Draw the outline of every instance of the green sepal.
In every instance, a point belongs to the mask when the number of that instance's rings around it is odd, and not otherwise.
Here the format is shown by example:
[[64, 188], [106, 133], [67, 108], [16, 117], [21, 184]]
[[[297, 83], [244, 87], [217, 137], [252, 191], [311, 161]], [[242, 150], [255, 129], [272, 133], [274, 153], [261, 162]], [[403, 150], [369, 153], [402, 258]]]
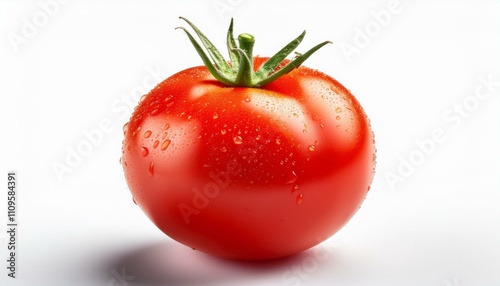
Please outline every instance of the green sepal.
[[319, 44], [302, 54], [297, 53], [297, 57], [290, 61], [284, 67], [278, 68], [288, 55], [297, 48], [302, 41], [305, 35], [305, 31], [298, 36], [260, 66], [258, 70], [254, 72], [253, 67], [253, 55], [254, 37], [248, 34], [241, 34], [238, 38], [238, 46], [233, 35], [233, 19], [231, 19], [226, 38], [230, 62], [227, 62], [222, 55], [206, 36], [192, 23], [183, 17], [179, 18], [184, 20], [194, 31], [207, 51], [208, 55], [189, 32], [183, 27], [178, 27], [185, 32], [210, 73], [219, 81], [227, 86], [256, 87], [262, 87], [274, 81], [280, 77], [288, 73], [299, 66], [316, 51], [325, 45], [332, 42], [326, 41]]

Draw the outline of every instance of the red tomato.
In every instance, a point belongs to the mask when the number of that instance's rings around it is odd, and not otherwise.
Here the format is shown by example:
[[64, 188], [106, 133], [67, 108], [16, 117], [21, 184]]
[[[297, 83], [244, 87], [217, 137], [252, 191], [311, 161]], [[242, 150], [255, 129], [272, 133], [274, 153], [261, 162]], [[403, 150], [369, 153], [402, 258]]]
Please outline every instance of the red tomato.
[[[177, 241], [198, 250], [225, 258], [251, 260], [279, 258], [305, 250], [327, 239], [341, 228], [356, 212], [366, 196], [374, 173], [375, 151], [373, 136], [368, 119], [356, 98], [337, 81], [321, 72], [305, 67], [298, 67], [263, 87], [229, 87], [217, 81], [204, 65], [184, 70], [163, 81], [140, 101], [124, 131], [122, 162], [129, 187], [135, 201], [152, 221], [167, 235]], [[256, 57], [253, 64], [257, 68], [268, 59]]]

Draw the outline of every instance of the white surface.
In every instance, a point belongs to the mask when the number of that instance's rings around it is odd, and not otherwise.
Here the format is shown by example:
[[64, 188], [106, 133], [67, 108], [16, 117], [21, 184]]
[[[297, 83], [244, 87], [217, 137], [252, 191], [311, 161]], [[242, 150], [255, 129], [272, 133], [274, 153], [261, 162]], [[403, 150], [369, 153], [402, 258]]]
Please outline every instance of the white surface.
[[[479, 78], [489, 78], [500, 83], [500, 36], [498, 22], [499, 1], [401, 1], [391, 5], [391, 1], [249, 1], [223, 0], [198, 1], [55, 1], [0, 1], [0, 33], [1, 193], [6, 193], [6, 172], [17, 169], [19, 181], [18, 279], [8, 278], [5, 267], [0, 267], [0, 285], [333, 285], [356, 286], [361, 285], [500, 286], [500, 85], [493, 86], [489, 97], [479, 100], [474, 97], [476, 88], [486, 93]], [[292, 258], [262, 263], [242, 263], [220, 260], [191, 250], [165, 237], [133, 203], [124, 180], [119, 160], [122, 136], [121, 129], [133, 108], [125, 102], [135, 102], [158, 81], [178, 71], [202, 63], [183, 34], [173, 28], [183, 24], [177, 17], [183, 15], [198, 24], [221, 50], [230, 16], [235, 18], [235, 33], [250, 32], [256, 36], [255, 53], [268, 56], [305, 29], [308, 34], [298, 50], [303, 51], [325, 39], [335, 42], [310, 58], [304, 65], [324, 71], [339, 80], [357, 96], [371, 119], [376, 136], [378, 155], [377, 173], [369, 195], [361, 209], [345, 228], [322, 245]], [[54, 162], [64, 163], [70, 151], [87, 140], [84, 133], [99, 128], [100, 121], [112, 128], [96, 140], [89, 154], [59, 178], [53, 170]], [[7, 260], [6, 197], [0, 194], [0, 260]], [[361, 40], [358, 30], [372, 29], [368, 41], [358, 42], [357, 53], [347, 56], [341, 48]], [[390, 20], [374, 22], [380, 10], [394, 8]], [[403, 181], [392, 186], [387, 179], [389, 173], [401, 176]], [[413, 168], [399, 167], [403, 159], [418, 163]], [[25, 39], [20, 45], [11, 44], [13, 33]], [[428, 142], [437, 131], [439, 141], [432, 149]], [[427, 142], [428, 154], [419, 151], [418, 142]], [[466, 113], [456, 113], [460, 104], [470, 108]], [[118, 273], [129, 275], [129, 280], [118, 280]], [[277, 26], [278, 33], [272, 34], [271, 26]], [[28, 28], [27, 21], [38, 26]]]

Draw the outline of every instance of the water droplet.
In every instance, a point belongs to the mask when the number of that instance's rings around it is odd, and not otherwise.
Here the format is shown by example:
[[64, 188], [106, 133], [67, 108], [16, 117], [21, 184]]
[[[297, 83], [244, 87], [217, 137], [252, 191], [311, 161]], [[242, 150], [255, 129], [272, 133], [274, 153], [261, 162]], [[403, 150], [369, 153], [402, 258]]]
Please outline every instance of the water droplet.
[[129, 123], [128, 122], [124, 124], [123, 127], [123, 134], [126, 135], [127, 133]]
[[167, 139], [167, 140], [164, 141], [161, 146], [161, 150], [163, 151], [167, 149], [171, 142], [171, 141]]
[[139, 102], [143, 102], [147, 95], [146, 94], [142, 96], [141, 97], [140, 99]]
[[299, 189], [299, 185], [295, 184], [297, 185], [294, 185], [292, 189], [291, 194], [293, 194], [297, 193]]
[[119, 163], [122, 164], [124, 163], [122, 163], [123, 159], [121, 156], [119, 159]]
[[219, 117], [218, 114], [214, 114], [213, 117], [213, 119], [217, 119]]
[[152, 132], [149, 130], [144, 133], [144, 138], [149, 138], [151, 136]]
[[167, 137], [168, 133], [166, 132], [162, 135], [162, 139], [165, 139]]
[[137, 202], [134, 196], [132, 199], [132, 200], [135, 205], [137, 205]]
[[292, 171], [289, 175], [287, 179], [286, 184], [291, 184], [296, 182], [298, 177], [294, 171]]
[[243, 143], [243, 140], [241, 136], [235, 136], [233, 139], [234, 144], [235, 144], [239, 145]]
[[227, 131], [224, 129], [223, 129], [220, 131], [222, 135], [225, 135]]
[[340, 120], [342, 118], [340, 116], [336, 116], [336, 120]]
[[170, 128], [170, 124], [168, 123], [166, 124], [165, 124], [163, 129], [166, 130], [168, 130]]
[[159, 146], [159, 142], [160, 141], [156, 140], [153, 145], [153, 148], [157, 148], [158, 144]]
[[296, 113], [293, 113], [293, 117], [297, 118], [300, 116]]
[[221, 147], [220, 150], [222, 152], [226, 152], [227, 151], [226, 147]]
[[299, 194], [296, 198], [296, 202], [299, 206], [302, 202], [303, 200], [303, 195], [301, 194]]
[[341, 113], [342, 112], [342, 108], [338, 107], [336, 107], [335, 110], [336, 113]]
[[276, 141], [275, 141], [277, 145], [280, 145], [281, 143], [280, 139], [276, 139]]
[[307, 134], [307, 130], [305, 129], [303, 129], [303, 133], [306, 134]]
[[246, 102], [250, 102], [251, 101], [250, 98], [245, 98], [245, 99]]
[[150, 175], [153, 176], [154, 174], [154, 162], [151, 162], [151, 163], [148, 170]]
[[141, 147], [140, 152], [143, 157], [144, 157], [148, 156], [149, 152], [149, 150], [145, 147]]
[[159, 112], [160, 111], [156, 108], [150, 112], [150, 115], [154, 116], [158, 114]]
[[308, 149], [310, 152], [314, 152], [316, 147], [315, 145], [310, 145], [308, 148]]

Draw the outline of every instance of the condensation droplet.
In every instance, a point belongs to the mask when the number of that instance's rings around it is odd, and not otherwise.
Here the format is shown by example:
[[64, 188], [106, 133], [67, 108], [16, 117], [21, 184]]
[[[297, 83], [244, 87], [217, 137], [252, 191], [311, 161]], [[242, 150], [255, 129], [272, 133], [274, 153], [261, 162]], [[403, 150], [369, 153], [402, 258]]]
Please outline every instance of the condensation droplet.
[[166, 130], [168, 130], [170, 128], [170, 124], [168, 123], [166, 124], [165, 124], [163, 129]]
[[159, 142], [160, 141], [156, 140], [153, 145], [153, 148], [157, 148], [158, 144], [159, 146]]
[[299, 206], [302, 202], [303, 200], [303, 195], [301, 194], [299, 194], [296, 198], [296, 202]]
[[145, 147], [141, 147], [140, 152], [143, 157], [144, 157], [148, 156], [149, 152], [149, 150]]
[[127, 133], [129, 123], [128, 122], [124, 124], [123, 127], [123, 134], [126, 135]]
[[137, 201], [136, 201], [135, 197], [132, 197], [132, 200], [135, 205], [137, 205]]
[[144, 96], [141, 96], [140, 100], [139, 101], [139, 102], [143, 102], [147, 95], [142, 95]]
[[225, 135], [227, 131], [224, 129], [223, 129], [220, 131], [222, 135]]
[[213, 119], [217, 119], [219, 117], [218, 114], [214, 114], [213, 117]]
[[167, 149], [171, 142], [171, 141], [167, 139], [167, 140], [164, 141], [161, 146], [161, 150], [163, 151]]
[[123, 164], [122, 161], [123, 163], [123, 159], [121, 156], [119, 159], [119, 163], [122, 164]]
[[298, 177], [294, 171], [292, 171], [289, 175], [287, 179], [286, 184], [292, 184], [296, 182], [298, 178]]
[[154, 174], [154, 162], [151, 162], [151, 163], [148, 170], [150, 175], [153, 176]]
[[342, 108], [338, 107], [336, 107], [335, 110], [336, 113], [341, 113], [342, 112]]
[[340, 116], [336, 116], [336, 120], [340, 120], [342, 118]]
[[316, 148], [316, 146], [314, 145], [310, 145], [308, 148], [308, 149], [310, 152], [314, 152]]
[[291, 193], [293, 194], [297, 193], [299, 189], [299, 184], [298, 186], [297, 184], [293, 186]]
[[165, 139], [167, 137], [168, 133], [166, 132], [162, 135], [162, 139]]
[[245, 99], [246, 102], [250, 102], [251, 101], [250, 98], [245, 98]]
[[227, 151], [226, 147], [221, 147], [220, 150], [222, 152], [226, 152]]
[[149, 138], [151, 136], [152, 132], [149, 130], [144, 133], [144, 138]]
[[277, 141], [275, 141], [278, 146], [279, 144], [280, 146], [281, 142], [279, 138], [277, 139], [275, 140]]
[[241, 136], [235, 136], [233, 139], [234, 144], [235, 144], [239, 145], [243, 143], [243, 140]]

